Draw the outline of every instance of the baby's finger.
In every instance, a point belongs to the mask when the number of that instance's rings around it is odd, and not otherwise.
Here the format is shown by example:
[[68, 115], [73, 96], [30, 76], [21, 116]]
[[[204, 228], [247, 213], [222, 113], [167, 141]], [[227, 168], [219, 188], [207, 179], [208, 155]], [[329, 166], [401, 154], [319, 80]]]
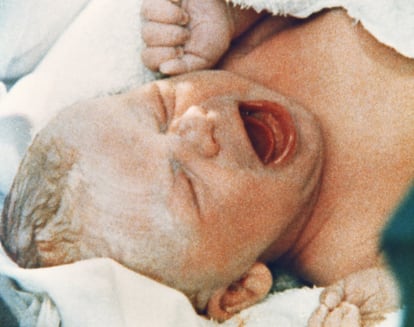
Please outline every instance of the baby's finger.
[[313, 312], [308, 322], [307, 326], [310, 327], [322, 327], [324, 322], [326, 319], [329, 313], [329, 308], [325, 305], [322, 304]]
[[330, 327], [357, 327], [362, 326], [362, 323], [360, 313], [358, 307], [349, 303], [344, 302], [340, 305], [331, 312], [329, 314], [324, 322], [323, 326]]
[[169, 24], [173, 24], [184, 25], [188, 23], [189, 17], [186, 11], [180, 7], [172, 3], [168, 0], [144, 0], [141, 7], [141, 14], [145, 19], [156, 22]]
[[159, 70], [164, 74], [171, 75], [175, 75], [202, 69], [210, 68], [211, 64], [205, 59], [201, 57], [191, 54], [185, 54], [182, 58], [170, 60], [161, 64]]
[[148, 68], [153, 71], [158, 71], [161, 64], [170, 60], [177, 58], [178, 54], [176, 48], [172, 47], [149, 47], [151, 48], [146, 48], [142, 50], [141, 55], [142, 61], [144, 65]]
[[143, 24], [142, 31], [142, 37], [147, 46], [176, 46], [183, 45], [187, 41], [190, 36], [190, 32], [185, 28], [176, 25], [164, 24], [153, 22], [148, 22]]

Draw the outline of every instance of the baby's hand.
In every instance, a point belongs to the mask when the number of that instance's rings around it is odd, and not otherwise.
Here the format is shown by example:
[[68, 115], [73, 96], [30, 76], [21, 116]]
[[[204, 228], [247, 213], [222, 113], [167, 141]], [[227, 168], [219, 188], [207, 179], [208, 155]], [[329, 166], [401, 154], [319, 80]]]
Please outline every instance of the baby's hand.
[[383, 319], [385, 314], [397, 310], [399, 305], [399, 297], [397, 285], [389, 272], [383, 268], [374, 268], [351, 274], [346, 278], [326, 288], [322, 293], [320, 299], [320, 305], [312, 315], [308, 323], [308, 327], [334, 327], [338, 326], [345, 327], [358, 327], [362, 326], [367, 327], [375, 325]]
[[142, 61], [150, 70], [159, 71], [164, 74], [173, 75], [198, 70], [212, 68], [229, 47], [234, 31], [234, 23], [230, 12], [224, 0], [143, 0], [141, 11], [144, 20], [142, 30], [142, 37], [147, 46], [142, 53]]

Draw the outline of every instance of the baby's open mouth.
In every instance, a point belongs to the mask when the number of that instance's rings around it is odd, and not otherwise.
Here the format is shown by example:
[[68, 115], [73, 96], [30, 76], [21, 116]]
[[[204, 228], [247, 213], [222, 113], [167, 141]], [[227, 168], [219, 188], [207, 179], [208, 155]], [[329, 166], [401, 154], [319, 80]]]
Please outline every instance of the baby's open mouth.
[[249, 101], [239, 103], [240, 114], [244, 124], [247, 134], [256, 153], [264, 164], [284, 162], [294, 151], [296, 143], [296, 130], [290, 113], [282, 106], [276, 103], [265, 100]]

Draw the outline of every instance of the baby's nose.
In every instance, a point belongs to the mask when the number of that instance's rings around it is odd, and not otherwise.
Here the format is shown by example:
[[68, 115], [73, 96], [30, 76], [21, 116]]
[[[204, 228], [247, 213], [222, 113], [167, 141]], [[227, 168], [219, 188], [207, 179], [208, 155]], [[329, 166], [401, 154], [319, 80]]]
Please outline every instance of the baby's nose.
[[190, 146], [194, 149], [201, 155], [207, 157], [215, 156], [219, 151], [220, 147], [215, 138], [214, 139], [215, 119], [215, 112], [208, 112], [200, 106], [192, 106], [179, 118], [172, 123], [170, 127], [170, 131], [180, 136], [183, 141], [183, 146]]

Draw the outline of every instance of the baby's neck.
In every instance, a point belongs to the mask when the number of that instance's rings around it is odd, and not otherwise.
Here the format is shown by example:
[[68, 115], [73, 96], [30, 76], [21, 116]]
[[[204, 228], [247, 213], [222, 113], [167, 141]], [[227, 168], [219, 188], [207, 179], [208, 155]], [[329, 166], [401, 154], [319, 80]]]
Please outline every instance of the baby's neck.
[[299, 267], [303, 276], [313, 281], [325, 284], [353, 271], [378, 264], [377, 248], [379, 233], [391, 212], [414, 176], [414, 129], [414, 78], [414, 61], [402, 57], [392, 50], [378, 43], [360, 26], [355, 24], [341, 11], [329, 11], [307, 22], [280, 33], [260, 44], [243, 57], [232, 57], [231, 52], [221, 68], [238, 73], [290, 97], [314, 113], [320, 120], [325, 140], [326, 159], [320, 195], [311, 219], [300, 238], [293, 247], [288, 257], [295, 267]]

